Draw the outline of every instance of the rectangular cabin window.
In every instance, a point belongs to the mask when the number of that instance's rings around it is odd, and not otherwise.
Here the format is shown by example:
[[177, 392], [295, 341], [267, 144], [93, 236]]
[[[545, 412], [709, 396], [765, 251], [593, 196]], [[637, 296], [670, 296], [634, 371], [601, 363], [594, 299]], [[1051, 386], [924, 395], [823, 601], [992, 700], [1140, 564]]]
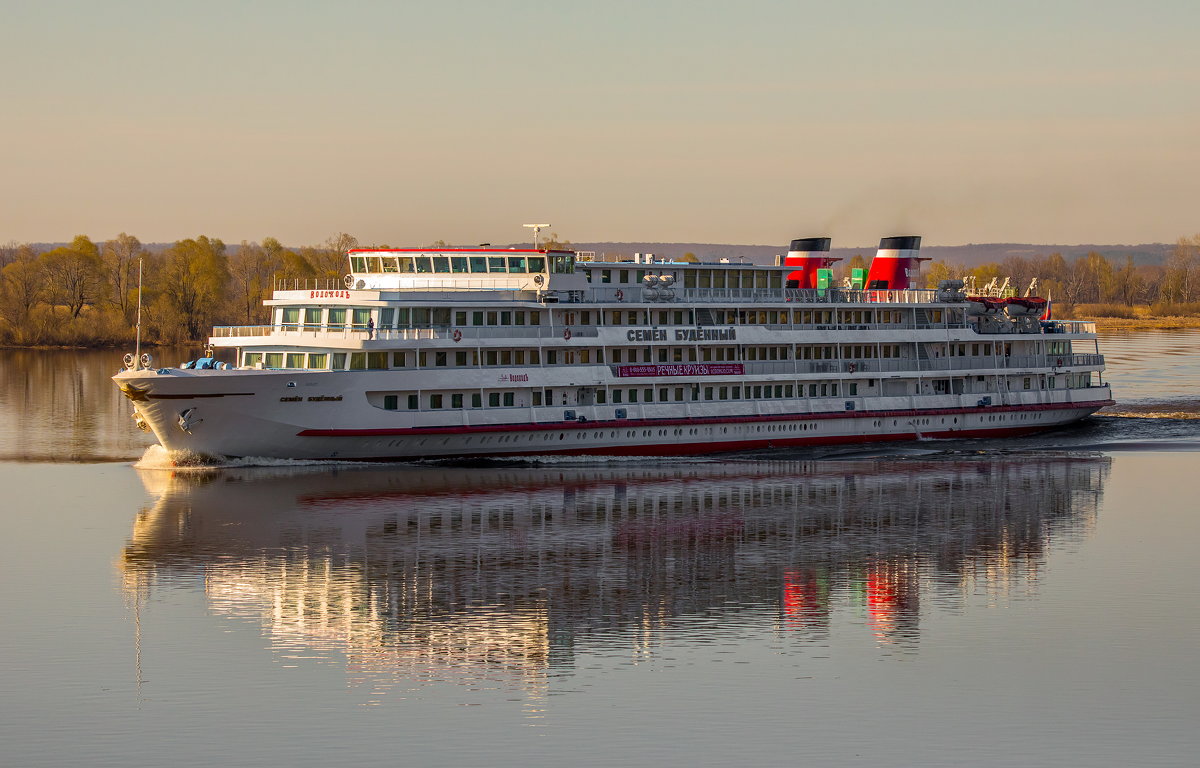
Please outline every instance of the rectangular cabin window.
[[699, 273], [698, 278], [698, 287], [702, 289], [710, 289], [712, 286], [712, 281], [711, 272], [708, 270], [704, 270]]
[[454, 325], [459, 326], [463, 326], [467, 324], [467, 315], [466, 311], [455, 311], [454, 316]]
[[366, 353], [360, 352], [350, 353], [350, 370], [366, 370]]
[[726, 285], [726, 270], [713, 270], [713, 289], [725, 289]]
[[623, 284], [628, 284], [630, 281], [630, 270], [626, 269], [620, 269], [619, 272], [619, 282]]
[[473, 311], [472, 314], [472, 319], [471, 324], [474, 326], [482, 326], [484, 323], [484, 313], [481, 311]]
[[467, 351], [455, 351], [455, 366], [462, 367], [467, 365]]
[[489, 407], [500, 407], [500, 393], [496, 392], [492, 392], [488, 394], [488, 403]]
[[283, 367], [283, 353], [279, 352], [270, 352], [265, 354], [265, 366], [268, 368], [278, 369]]
[[419, 399], [418, 395], [414, 394], [410, 394], [407, 398], [407, 408], [410, 410], [419, 410]]
[[515, 393], [511, 392], [504, 392], [503, 395], [503, 405], [506, 407], [511, 407], [515, 405]]
[[488, 271], [491, 273], [505, 273], [507, 270], [506, 257], [502, 256], [492, 256], [488, 258]]
[[601, 272], [601, 283], [612, 283], [612, 270], [608, 269], [602, 269]]
[[520, 326], [524, 326], [525, 324], [526, 316], [524, 311], [518, 311], [514, 313], [514, 317], [515, 325]]
[[300, 309], [299, 307], [284, 307], [282, 310], [282, 323], [285, 327], [298, 325]]
[[471, 256], [469, 259], [471, 273], [488, 273], [487, 264], [488, 264], [487, 257], [481, 256]]
[[286, 368], [292, 369], [303, 368], [305, 355], [302, 353], [286, 353]]
[[540, 273], [545, 271], [545, 257], [536, 256], [534, 257], [528, 257], [527, 261], [528, 271], [531, 273]]
[[537, 326], [541, 324], [541, 311], [531, 311], [529, 314], [530, 325]]
[[346, 366], [346, 353], [333, 353], [332, 358], [331, 369], [336, 370], [344, 370]]
[[328, 310], [328, 325], [331, 327], [337, 327], [344, 326], [346, 321], [346, 307], [333, 307]]
[[575, 260], [573, 254], [554, 254], [550, 256], [551, 262], [551, 269], [554, 274], [572, 274], [575, 270]]
[[304, 323], [306, 327], [318, 327], [321, 325], [322, 315], [322, 308], [305, 308], [304, 315]]
[[499, 314], [499, 324], [502, 326], [507, 326], [512, 324], [512, 313], [509, 311], [501, 311]]
[[450, 256], [451, 270], [454, 273], [469, 273], [469, 265], [468, 258], [464, 256]]
[[357, 329], [365, 329], [370, 318], [371, 311], [367, 308], [353, 308], [353, 326]]
[[402, 351], [392, 352], [392, 367], [398, 368], [407, 367], [407, 353]]
[[471, 408], [482, 408], [482, 397], [481, 393], [476, 392], [471, 394]]
[[427, 308], [413, 308], [411, 311], [412, 321], [414, 327], [424, 327], [429, 325], [430, 319], [430, 310]]
[[380, 310], [380, 317], [379, 328], [391, 328], [394, 326], [395, 308], [384, 308]]
[[450, 266], [449, 257], [445, 256], [436, 256], [432, 258], [434, 272], [443, 274], [450, 273]]
[[415, 271], [418, 273], [432, 273], [432, 264], [430, 256], [414, 256]]
[[434, 308], [432, 311], [432, 325], [446, 327], [450, 325], [451, 315], [451, 310], [448, 308]]
[[309, 353], [307, 361], [307, 367], [310, 369], [323, 369], [327, 368], [328, 362], [328, 353]]
[[398, 395], [384, 395], [383, 406], [384, 410], [394, 411], [398, 409]]
[[596, 403], [602, 405], [606, 404], [607, 398], [607, 391], [604, 389], [598, 389], [595, 393], [595, 397]]
[[614, 404], [621, 404], [623, 401], [623, 390], [618, 389], [614, 389], [612, 392], [612, 399]]
[[411, 273], [415, 272], [415, 266], [412, 256], [403, 255], [398, 257], [399, 272], [404, 273]]
[[486, 324], [489, 326], [494, 326], [498, 324], [497, 321], [498, 315], [496, 311], [488, 311], [486, 314]]
[[397, 257], [393, 256], [382, 257], [382, 271], [386, 273], [394, 273], [398, 271], [397, 261]]
[[429, 404], [431, 409], [441, 409], [443, 406], [443, 394], [431, 394], [429, 397]]
[[351, 257], [351, 271], [357, 273], [362, 273], [366, 272], [366, 257], [356, 255]]
[[534, 390], [532, 393], [532, 404], [534, 407], [538, 407], [542, 406], [543, 394], [541, 390]]
[[638, 403], [638, 390], [634, 389], [628, 389], [628, 403]]
[[526, 261], [525, 257], [510, 256], [508, 259], [508, 273], [526, 273]]
[[447, 353], [444, 351], [438, 351], [434, 353], [434, 354], [436, 367], [443, 367], [447, 366]]
[[256, 367], [263, 362], [263, 354], [258, 352], [245, 352], [243, 358], [243, 365], [247, 367]]
[[451, 394], [451, 407], [457, 409], [463, 408], [463, 395], [459, 393]]

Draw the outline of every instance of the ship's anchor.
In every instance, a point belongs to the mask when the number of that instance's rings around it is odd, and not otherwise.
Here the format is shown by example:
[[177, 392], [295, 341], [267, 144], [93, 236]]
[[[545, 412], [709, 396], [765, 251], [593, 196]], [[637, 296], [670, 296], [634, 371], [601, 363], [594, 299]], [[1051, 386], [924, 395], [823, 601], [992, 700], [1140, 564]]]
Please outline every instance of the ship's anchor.
[[177, 423], [181, 430], [191, 435], [190, 428], [204, 420], [195, 418], [196, 412], [196, 408], [192, 407], [185, 410], [180, 413], [178, 418]]

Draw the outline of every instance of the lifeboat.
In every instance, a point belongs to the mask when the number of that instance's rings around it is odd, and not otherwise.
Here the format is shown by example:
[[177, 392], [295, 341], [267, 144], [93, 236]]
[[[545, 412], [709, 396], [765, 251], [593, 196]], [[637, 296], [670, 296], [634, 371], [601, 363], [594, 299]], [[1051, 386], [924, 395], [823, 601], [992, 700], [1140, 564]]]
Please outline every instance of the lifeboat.
[[996, 314], [1004, 310], [1006, 301], [1004, 299], [982, 296], [968, 296], [967, 298], [969, 315], [976, 316]]
[[1029, 297], [1025, 298], [1015, 297], [1011, 297], [1004, 301], [1006, 311], [1009, 316], [1040, 315], [1044, 312], [1047, 304], [1047, 300], [1039, 297]]

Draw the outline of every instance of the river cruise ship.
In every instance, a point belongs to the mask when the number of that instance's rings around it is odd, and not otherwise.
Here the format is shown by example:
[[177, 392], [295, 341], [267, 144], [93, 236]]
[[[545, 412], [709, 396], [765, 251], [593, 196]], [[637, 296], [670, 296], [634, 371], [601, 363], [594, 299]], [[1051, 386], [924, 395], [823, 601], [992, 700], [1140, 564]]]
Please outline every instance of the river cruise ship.
[[918, 288], [920, 237], [884, 238], [870, 267], [834, 284], [828, 238], [799, 238], [773, 267], [734, 262], [684, 263], [640, 255], [629, 261], [598, 261], [571, 251], [491, 248], [361, 249], [348, 253], [350, 273], [336, 286], [299, 282], [276, 286], [270, 325], [214, 328], [207, 357], [175, 367], [159, 367], [147, 356], [129, 356], [114, 381], [134, 405], [134, 416], [167, 450], [208, 456], [372, 460], [539, 455], [687, 455], [785, 447], [1026, 434], [1079, 420], [1112, 402], [1092, 323], [1049, 320], [1041, 298], [971, 295], [960, 281], [945, 281], [935, 289]]

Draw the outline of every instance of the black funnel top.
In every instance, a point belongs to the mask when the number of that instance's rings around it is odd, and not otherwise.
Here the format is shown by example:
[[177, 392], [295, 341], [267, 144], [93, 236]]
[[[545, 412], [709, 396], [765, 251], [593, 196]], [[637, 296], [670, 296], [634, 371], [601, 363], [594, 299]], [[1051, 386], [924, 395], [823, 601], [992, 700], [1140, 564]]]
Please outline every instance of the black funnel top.
[[881, 238], [879, 245], [879, 250], [920, 250], [921, 236], [897, 236]]
[[813, 237], [811, 238], [792, 239], [789, 249], [792, 252], [830, 252], [831, 237]]

